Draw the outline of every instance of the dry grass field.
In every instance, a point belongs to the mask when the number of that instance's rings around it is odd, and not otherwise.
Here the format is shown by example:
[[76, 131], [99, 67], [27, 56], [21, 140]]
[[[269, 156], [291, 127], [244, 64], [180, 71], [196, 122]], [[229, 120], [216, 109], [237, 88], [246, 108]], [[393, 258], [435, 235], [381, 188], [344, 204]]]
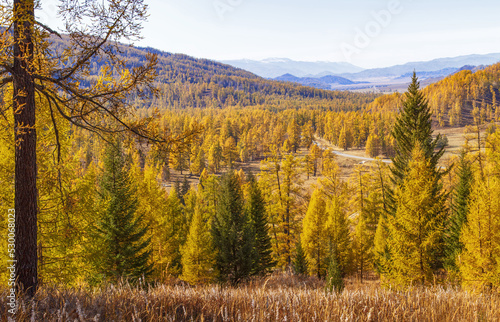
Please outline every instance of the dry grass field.
[[[178, 282], [144, 289], [127, 286], [114, 287], [110, 286], [99, 290], [74, 289], [70, 290], [43, 287], [37, 296], [35, 302], [22, 304], [17, 315], [17, 321], [500, 321], [500, 294], [471, 294], [458, 289], [438, 287], [418, 288], [402, 291], [394, 291], [381, 287], [377, 281], [371, 281], [361, 284], [355, 280], [347, 281], [345, 290], [341, 295], [325, 293], [323, 283], [315, 278], [298, 277], [285, 273], [251, 281], [239, 287], [207, 286], [192, 287]], [[0, 321], [7, 321], [6, 312], [6, 290], [1, 290], [0, 295]]]

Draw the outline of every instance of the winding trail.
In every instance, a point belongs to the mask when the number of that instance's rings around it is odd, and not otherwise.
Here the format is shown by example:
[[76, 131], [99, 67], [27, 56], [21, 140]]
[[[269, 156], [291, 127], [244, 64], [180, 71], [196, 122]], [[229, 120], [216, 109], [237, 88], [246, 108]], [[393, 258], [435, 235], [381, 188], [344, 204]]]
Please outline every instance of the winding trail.
[[332, 152], [335, 154], [344, 157], [348, 158], [357, 159], [365, 161], [381, 161], [388, 164], [390, 164], [393, 162], [390, 160], [376, 159], [363, 157], [352, 155], [340, 152], [334, 151]]
[[[330, 144], [326, 143], [326, 144], [319, 142], [319, 140], [316, 140], [312, 142], [317, 145], [320, 149], [332, 148], [332, 152], [337, 155], [343, 157], [355, 159], [365, 161], [381, 161], [388, 164], [391, 164], [392, 162], [391, 160], [387, 160], [370, 158], [353, 155], [341, 152], [335, 151], [333, 150], [333, 146]], [[326, 142], [327, 141], [323, 139], [319, 139], [322, 141]]]

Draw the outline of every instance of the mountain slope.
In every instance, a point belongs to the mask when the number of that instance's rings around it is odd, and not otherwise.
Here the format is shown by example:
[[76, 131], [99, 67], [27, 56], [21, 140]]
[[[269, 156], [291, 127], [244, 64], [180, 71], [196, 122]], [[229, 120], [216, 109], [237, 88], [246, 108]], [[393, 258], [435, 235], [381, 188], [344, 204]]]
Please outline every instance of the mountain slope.
[[[423, 91], [428, 100], [433, 112], [433, 117], [438, 126], [461, 126], [475, 124], [481, 124], [494, 121], [500, 121], [500, 107], [499, 103], [500, 93], [500, 63], [481, 69], [476, 69], [472, 70], [464, 69], [436, 83], [427, 86]], [[396, 94], [381, 96], [368, 106], [368, 110], [375, 111], [397, 111], [401, 106], [401, 94]]]
[[[247, 71], [217, 62], [205, 59], [197, 59], [186, 55], [166, 53], [152, 48], [141, 48], [126, 46], [121, 46], [119, 55], [130, 67], [144, 64], [148, 53], [155, 53], [158, 58], [158, 69], [157, 86], [160, 91], [160, 95], [142, 100], [136, 97], [130, 97], [129, 101], [139, 107], [178, 108], [221, 108], [233, 106], [243, 107], [248, 106], [264, 105], [268, 108], [298, 108], [308, 106], [331, 110], [359, 110], [375, 99], [376, 95], [321, 90], [296, 84], [275, 81], [262, 78]], [[88, 81], [94, 81], [105, 62], [97, 57], [91, 61], [89, 66], [91, 77]], [[53, 46], [57, 48], [64, 48], [64, 40], [55, 40]]]

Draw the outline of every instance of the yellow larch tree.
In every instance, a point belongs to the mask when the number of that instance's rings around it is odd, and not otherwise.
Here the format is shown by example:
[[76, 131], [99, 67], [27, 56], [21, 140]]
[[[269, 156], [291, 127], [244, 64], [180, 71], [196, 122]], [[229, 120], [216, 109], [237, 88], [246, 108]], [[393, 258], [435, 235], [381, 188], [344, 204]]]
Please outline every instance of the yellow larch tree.
[[342, 273], [342, 275], [346, 275], [351, 271], [352, 267], [351, 237], [349, 227], [349, 220], [345, 212], [345, 207], [343, 207], [339, 197], [335, 196], [327, 202], [326, 210], [327, 212], [327, 218], [325, 227], [329, 252], [331, 256], [335, 257]]
[[302, 222], [303, 226], [301, 237], [302, 248], [305, 253], [310, 273], [315, 274], [319, 277], [325, 276], [327, 265], [326, 259], [328, 258], [328, 241], [325, 234], [326, 214], [326, 204], [322, 192], [317, 188], [313, 193], [309, 204], [307, 212]]
[[468, 224], [463, 228], [460, 240], [464, 244], [464, 249], [459, 257], [458, 262], [459, 267], [462, 277], [462, 284], [468, 288], [475, 288], [480, 289], [484, 287], [492, 288], [496, 288], [500, 287], [500, 179], [496, 176], [490, 176], [484, 180], [476, 180], [472, 191], [469, 205]]
[[193, 216], [185, 245], [181, 248], [182, 258], [182, 273], [181, 278], [185, 281], [191, 284], [205, 284], [214, 280], [216, 276], [216, 273], [214, 269], [215, 263], [215, 253], [213, 249], [210, 229], [211, 221], [206, 221], [203, 217], [199, 207], [197, 207]]
[[397, 286], [406, 286], [429, 283], [433, 281], [433, 269], [432, 265], [435, 260], [435, 252], [439, 247], [443, 229], [443, 205], [446, 197], [443, 193], [435, 195], [434, 190], [438, 184], [430, 168], [432, 164], [426, 158], [422, 149], [418, 143], [412, 152], [410, 161], [408, 165], [409, 170], [401, 186], [396, 188], [394, 195], [397, 210], [393, 216], [388, 216], [388, 225], [390, 236], [387, 240], [391, 258], [388, 276], [391, 283]]

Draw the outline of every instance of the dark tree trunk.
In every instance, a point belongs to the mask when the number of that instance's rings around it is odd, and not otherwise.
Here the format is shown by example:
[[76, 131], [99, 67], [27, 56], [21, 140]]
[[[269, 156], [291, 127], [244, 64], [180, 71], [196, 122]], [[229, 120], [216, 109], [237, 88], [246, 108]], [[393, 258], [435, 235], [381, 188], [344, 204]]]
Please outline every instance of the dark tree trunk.
[[38, 282], [37, 269], [37, 191], [36, 183], [37, 177], [35, 114], [35, 95], [33, 74], [33, 47], [34, 9], [33, 0], [14, 0], [14, 32], [13, 101], [16, 145], [15, 154], [15, 173], [16, 245], [15, 253], [16, 265], [16, 276], [19, 290], [32, 297], [36, 291]]

